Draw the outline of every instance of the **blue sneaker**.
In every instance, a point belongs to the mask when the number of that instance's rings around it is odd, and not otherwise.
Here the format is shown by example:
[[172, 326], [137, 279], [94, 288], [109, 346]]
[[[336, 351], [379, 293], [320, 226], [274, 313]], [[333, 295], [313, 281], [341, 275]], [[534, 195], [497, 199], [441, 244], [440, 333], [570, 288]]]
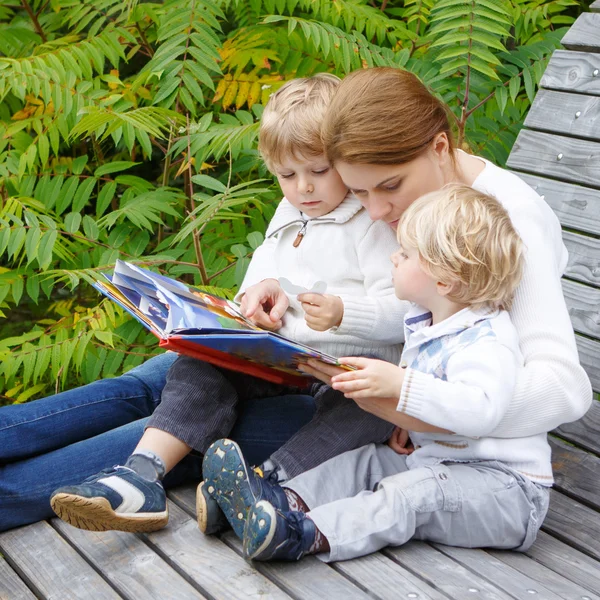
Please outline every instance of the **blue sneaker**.
[[163, 528], [168, 523], [168, 511], [165, 491], [160, 481], [150, 481], [143, 478], [134, 471], [125, 466], [115, 466], [90, 477], [78, 485], [61, 487], [52, 494], [50, 501], [53, 511], [64, 521], [78, 528], [93, 531], [116, 530], [130, 532], [149, 532]]
[[205, 481], [203, 481], [197, 486], [196, 497], [196, 503], [197, 521], [200, 531], [206, 535], [213, 535], [229, 529], [229, 523], [223, 512], [215, 499], [208, 491]]
[[259, 501], [250, 509], [244, 532], [243, 543], [244, 556], [249, 559], [262, 561], [273, 560], [283, 560], [292, 561], [299, 560], [308, 553], [315, 539], [316, 529], [313, 521], [302, 512], [282, 512], [267, 501]]
[[290, 510], [284, 490], [276, 482], [276, 473], [264, 478], [259, 470], [253, 470], [246, 462], [238, 445], [230, 439], [221, 439], [212, 444], [206, 452], [203, 461], [203, 477], [207, 491], [217, 502], [237, 536], [242, 539], [244, 530], [244, 526], [248, 512], [251, 506], [260, 500], [267, 500], [282, 511]]

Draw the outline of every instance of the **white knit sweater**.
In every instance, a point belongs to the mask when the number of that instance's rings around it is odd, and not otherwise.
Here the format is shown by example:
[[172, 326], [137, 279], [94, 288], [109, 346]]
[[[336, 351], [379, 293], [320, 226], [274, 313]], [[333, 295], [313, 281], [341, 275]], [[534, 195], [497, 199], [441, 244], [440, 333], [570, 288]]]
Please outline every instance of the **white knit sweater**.
[[[556, 216], [542, 198], [529, 186], [515, 175], [485, 160], [486, 165], [473, 184], [474, 188], [496, 197], [506, 209], [526, 248], [525, 267], [522, 281], [517, 290], [510, 316], [519, 336], [520, 348], [524, 358], [524, 367], [519, 370], [514, 396], [503, 419], [490, 435], [497, 437], [526, 437], [550, 431], [561, 424], [578, 419], [584, 415], [592, 402], [592, 388], [588, 377], [579, 363], [573, 329], [566, 306], [560, 281], [568, 260], [567, 251], [562, 241], [560, 225]], [[423, 394], [426, 388], [422, 375], [414, 372], [412, 394]], [[414, 403], [412, 409], [405, 411], [411, 416], [425, 420], [421, 411], [415, 408], [423, 403]], [[444, 427], [444, 423], [431, 423]]]
[[[296, 284], [309, 289], [318, 281], [325, 281], [327, 285], [326, 293], [339, 296], [344, 304], [343, 319], [339, 327], [322, 332], [310, 329], [306, 323], [300, 303], [295, 296], [289, 296], [290, 305], [283, 319], [283, 326], [278, 333], [334, 356], [358, 356], [371, 355], [395, 363], [399, 361], [404, 334], [402, 324], [408, 305], [396, 298], [392, 284], [390, 255], [398, 249], [394, 232], [384, 222], [373, 222], [354, 196], [349, 195], [336, 209], [324, 216], [308, 219], [284, 198], [279, 205], [268, 227], [265, 241], [255, 252], [236, 299], [238, 301], [248, 287], [268, 278], [284, 277]], [[297, 248], [293, 245], [298, 233], [304, 227], [305, 234]]]
[[[506, 311], [464, 309], [439, 323], [431, 326], [431, 312], [414, 304], [405, 319], [405, 343], [401, 364], [409, 366], [398, 405], [399, 412], [421, 412], [424, 420], [455, 432], [455, 434], [409, 433], [416, 450], [406, 459], [410, 469], [447, 462], [500, 461], [536, 482], [545, 485], [551, 485], [553, 481], [550, 457], [551, 453], [546, 434], [508, 439], [489, 437], [490, 432], [495, 428], [506, 411], [513, 397], [518, 370], [523, 364], [517, 333]], [[417, 373], [421, 374], [417, 383], [426, 387], [415, 394], [413, 379]], [[421, 402], [421, 406], [412, 406]]]

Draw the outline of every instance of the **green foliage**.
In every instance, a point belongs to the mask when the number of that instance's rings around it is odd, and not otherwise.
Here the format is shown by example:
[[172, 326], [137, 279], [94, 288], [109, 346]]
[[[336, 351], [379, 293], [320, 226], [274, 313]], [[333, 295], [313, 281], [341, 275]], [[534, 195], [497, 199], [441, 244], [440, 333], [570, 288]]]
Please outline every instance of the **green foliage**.
[[291, 78], [327, 71], [343, 75], [357, 68], [386, 65], [413, 70], [451, 106], [460, 144], [503, 165], [531, 102], [548, 59], [579, 9], [576, 0], [286, 0], [167, 0], [159, 2], [104, 0], [28, 0], [18, 3], [0, 0], [0, 328], [0, 392], [3, 402], [22, 402], [65, 387], [124, 372], [156, 351], [156, 341], [113, 303], [101, 299], [89, 284], [120, 257], [229, 296], [239, 283], [278, 200], [278, 189], [257, 156], [256, 145], [259, 118], [270, 94]]

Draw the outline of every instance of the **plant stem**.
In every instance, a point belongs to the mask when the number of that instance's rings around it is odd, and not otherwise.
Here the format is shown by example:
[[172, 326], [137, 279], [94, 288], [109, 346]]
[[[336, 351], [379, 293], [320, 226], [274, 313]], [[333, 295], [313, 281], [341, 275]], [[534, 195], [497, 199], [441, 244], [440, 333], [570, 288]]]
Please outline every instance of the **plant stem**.
[[25, 10], [28, 14], [31, 20], [37, 33], [39, 34], [45, 44], [48, 40], [37, 18], [27, 0], [22, 0], [22, 5]]
[[469, 29], [468, 57], [464, 99], [462, 103], [461, 112], [461, 118], [459, 122], [458, 143], [458, 147], [461, 148], [463, 143], [467, 117], [467, 110], [469, 98], [470, 86], [470, 80], [471, 68], [470, 64], [471, 58], [472, 36], [473, 28], [473, 11], [471, 11], [471, 21]]

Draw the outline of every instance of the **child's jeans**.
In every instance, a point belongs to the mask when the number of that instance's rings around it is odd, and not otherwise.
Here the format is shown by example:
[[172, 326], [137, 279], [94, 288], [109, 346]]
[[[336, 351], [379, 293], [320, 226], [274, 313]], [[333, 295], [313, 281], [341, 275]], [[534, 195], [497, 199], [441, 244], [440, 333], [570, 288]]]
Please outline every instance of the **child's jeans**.
[[318, 556], [326, 562], [349, 559], [371, 553], [384, 547], [401, 545], [412, 539], [426, 540], [452, 546], [473, 548], [486, 547], [524, 551], [531, 546], [548, 510], [549, 488], [538, 485], [498, 462], [451, 463], [409, 470], [406, 466], [406, 456], [397, 454], [386, 445], [371, 444], [337, 457], [287, 482], [284, 486], [296, 491], [311, 510], [308, 514], [328, 540], [332, 551]]
[[237, 418], [238, 406], [251, 400], [304, 393], [314, 397], [316, 408], [315, 416], [270, 457], [289, 477], [293, 477], [337, 455], [372, 442], [379, 443], [386, 441], [393, 431], [393, 425], [359, 408], [354, 401], [345, 398], [343, 394], [321, 383], [313, 384], [306, 390], [275, 384], [247, 375], [219, 368], [199, 360], [182, 355], [178, 357], [169, 371], [161, 402], [146, 425], [167, 432], [181, 440], [198, 452], [203, 453], [217, 439], [229, 436]]

